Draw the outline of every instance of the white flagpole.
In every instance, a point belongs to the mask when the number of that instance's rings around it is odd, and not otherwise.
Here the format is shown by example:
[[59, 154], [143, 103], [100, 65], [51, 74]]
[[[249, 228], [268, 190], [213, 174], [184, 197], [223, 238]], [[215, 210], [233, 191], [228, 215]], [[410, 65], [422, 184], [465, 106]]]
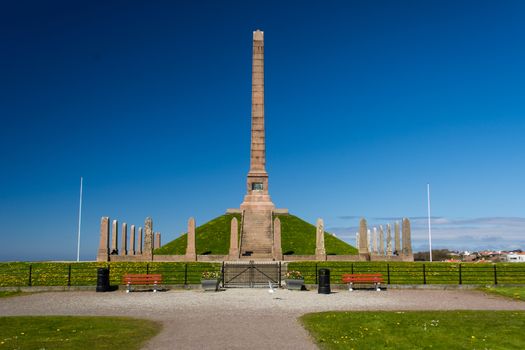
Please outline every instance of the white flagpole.
[[82, 189], [83, 179], [81, 176], [80, 183], [80, 200], [79, 209], [78, 226], [77, 245], [77, 262], [79, 262], [80, 254], [80, 240], [81, 226], [81, 222], [82, 202]]
[[427, 184], [427, 190], [428, 218], [428, 227], [429, 247], [429, 252], [430, 262], [432, 262], [432, 249], [431, 230], [431, 223], [430, 204], [430, 186], [428, 182]]

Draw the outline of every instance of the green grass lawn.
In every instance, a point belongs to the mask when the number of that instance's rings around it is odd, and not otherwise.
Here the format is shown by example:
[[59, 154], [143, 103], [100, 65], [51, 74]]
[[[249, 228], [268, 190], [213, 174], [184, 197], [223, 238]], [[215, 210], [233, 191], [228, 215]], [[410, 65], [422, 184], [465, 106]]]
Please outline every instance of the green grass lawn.
[[525, 301], [525, 287], [501, 287], [497, 286], [499, 287], [482, 288], [484, 289], [481, 289], [489, 293], [496, 294], [508, 297], [519, 300]]
[[20, 291], [0, 291], [0, 298], [6, 297], [17, 296], [22, 294], [22, 292]]
[[525, 325], [525, 311], [412, 311], [410, 312], [329, 312], [306, 314], [299, 319], [312, 335], [322, 349], [495, 349], [521, 349], [525, 347], [525, 336], [523, 332]]
[[127, 349], [140, 349], [142, 344], [160, 331], [160, 325], [152, 321], [117, 317], [81, 317], [59, 316], [44, 317], [38, 316], [25, 316], [21, 317], [0, 317], [0, 349]]

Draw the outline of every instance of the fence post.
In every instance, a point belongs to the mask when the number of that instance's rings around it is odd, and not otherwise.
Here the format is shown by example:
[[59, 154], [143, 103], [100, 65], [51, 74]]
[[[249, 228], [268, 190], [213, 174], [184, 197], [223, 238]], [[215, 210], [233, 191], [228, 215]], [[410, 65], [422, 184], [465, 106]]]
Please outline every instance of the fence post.
[[30, 263], [29, 268], [29, 275], [28, 286], [30, 286], [31, 288], [32, 284], [32, 266]]
[[354, 274], [354, 263], [351, 263], [351, 274]]
[[462, 285], [462, 265], [460, 262], [459, 267], [459, 285]]
[[69, 264], [68, 269], [68, 281], [67, 286], [70, 287], [71, 285], [71, 264]]
[[282, 287], [281, 286], [282, 278], [282, 270], [281, 261], [279, 261], [279, 265], [278, 278], [278, 288]]
[[186, 262], [185, 266], [184, 275], [184, 286], [187, 286], [187, 282], [188, 270], [188, 265]]
[[315, 284], [318, 284], [318, 265], [316, 262], [315, 267]]
[[494, 277], [494, 284], [496, 285], [498, 284], [497, 279], [497, 271], [496, 264], [493, 265]]
[[388, 263], [387, 264], [387, 282], [389, 286], [390, 284], [390, 267]]
[[225, 267], [225, 263], [223, 260], [221, 270], [221, 275], [222, 285], [224, 288], [224, 273]]
[[423, 284], [427, 285], [426, 284], [426, 274], [425, 265], [423, 262], [422, 266], [423, 278]]
[[149, 263], [147, 263], [146, 268], [146, 274], [149, 274]]

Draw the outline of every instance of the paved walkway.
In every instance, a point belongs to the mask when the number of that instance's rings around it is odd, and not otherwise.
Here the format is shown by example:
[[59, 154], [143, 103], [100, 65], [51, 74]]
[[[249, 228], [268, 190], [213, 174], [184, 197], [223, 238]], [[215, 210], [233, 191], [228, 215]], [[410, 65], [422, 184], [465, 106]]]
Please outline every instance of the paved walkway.
[[308, 312], [332, 310], [525, 310], [525, 302], [511, 300], [474, 291], [446, 290], [391, 290], [379, 292], [371, 291], [338, 291], [329, 295], [318, 294], [314, 291], [298, 292], [279, 290], [272, 294], [265, 289], [230, 289], [217, 293], [197, 291], [139, 292], [128, 294], [120, 291], [108, 293], [82, 292], [60, 292], [40, 293], [24, 296], [0, 299], [0, 315], [91, 315], [126, 316], [156, 320], [163, 323], [163, 331], [146, 345], [145, 349], [261, 349], [273, 348], [288, 349], [317, 349], [315, 345], [298, 322], [297, 317]]

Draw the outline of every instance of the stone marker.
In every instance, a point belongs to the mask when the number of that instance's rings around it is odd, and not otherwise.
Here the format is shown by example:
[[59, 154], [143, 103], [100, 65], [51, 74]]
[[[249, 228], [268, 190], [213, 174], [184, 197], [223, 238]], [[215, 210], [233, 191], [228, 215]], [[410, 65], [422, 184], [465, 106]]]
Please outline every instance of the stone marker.
[[367, 255], [368, 253], [367, 231], [367, 224], [366, 219], [362, 218], [360, 221], [359, 238], [359, 254], [363, 254]]
[[156, 232], [155, 236], [154, 245], [154, 249], [157, 249], [161, 247], [161, 234], [160, 232]]
[[239, 258], [239, 254], [238, 233], [238, 219], [234, 216], [231, 221], [230, 230], [230, 238], [229, 259], [232, 260], [238, 260]]
[[281, 222], [280, 220], [277, 216], [274, 220], [274, 233], [273, 252], [273, 256], [274, 260], [279, 261], [283, 259], [282, 249], [281, 242]]
[[142, 255], [142, 251], [143, 235], [143, 231], [142, 227], [139, 227], [138, 232], [138, 239], [136, 253], [138, 255]]
[[117, 220], [113, 220], [112, 225], [112, 242], [110, 255], [117, 255], [118, 253], [118, 222]]
[[127, 255], [127, 225], [128, 224], [124, 223], [122, 225], [122, 244], [119, 255]]
[[316, 226], [316, 260], [326, 260], [326, 254], [324, 238], [324, 223], [323, 221], [320, 217], [317, 221]]
[[100, 239], [98, 252], [97, 257], [97, 261], [108, 261], [109, 249], [109, 217], [102, 217], [101, 219], [100, 232]]
[[135, 255], [135, 225], [131, 225], [130, 228], [130, 242], [129, 246], [128, 255]]
[[399, 226], [399, 222], [397, 221], [396, 221], [394, 226], [395, 236], [395, 247], [394, 254], [397, 255], [401, 255], [401, 250]]
[[403, 221], [402, 230], [403, 238], [402, 236], [403, 250], [403, 255], [407, 256], [411, 256], [412, 254], [411, 241], [411, 231], [410, 222], [408, 218], [404, 218]]
[[373, 229], [373, 252], [374, 254], [378, 254], [378, 250], [377, 233], [377, 229], [375, 226]]
[[388, 256], [392, 256], [392, 244], [391, 229], [391, 225], [389, 224], [387, 224], [387, 250], [386, 255]]
[[186, 252], [186, 259], [191, 261], [195, 261], [197, 260], [196, 253], [196, 245], [195, 240], [196, 242], [195, 231], [195, 219], [191, 216], [188, 221], [187, 245]]
[[370, 229], [367, 229], [367, 243], [368, 251], [370, 254], [372, 250], [371, 243], [371, 233]]
[[380, 243], [379, 250], [379, 254], [383, 256], [385, 255], [384, 238], [384, 234], [383, 227], [384, 226], [380, 225], [379, 234], [379, 239]]
[[143, 252], [142, 254], [145, 258], [150, 259], [153, 257], [153, 246], [154, 242], [153, 231], [153, 223], [151, 218], [147, 217], [145, 221], [144, 238]]

